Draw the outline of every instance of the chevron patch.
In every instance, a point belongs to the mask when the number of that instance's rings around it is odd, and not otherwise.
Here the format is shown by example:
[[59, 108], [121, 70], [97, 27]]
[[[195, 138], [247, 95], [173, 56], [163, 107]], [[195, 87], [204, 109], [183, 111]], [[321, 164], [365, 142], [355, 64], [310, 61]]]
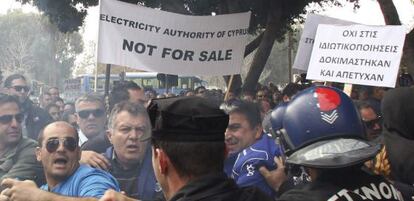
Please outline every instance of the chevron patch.
[[328, 123], [331, 124], [333, 124], [339, 116], [337, 112], [337, 110], [335, 110], [330, 114], [326, 114], [328, 113], [321, 112], [321, 116], [322, 120], [323, 120]]

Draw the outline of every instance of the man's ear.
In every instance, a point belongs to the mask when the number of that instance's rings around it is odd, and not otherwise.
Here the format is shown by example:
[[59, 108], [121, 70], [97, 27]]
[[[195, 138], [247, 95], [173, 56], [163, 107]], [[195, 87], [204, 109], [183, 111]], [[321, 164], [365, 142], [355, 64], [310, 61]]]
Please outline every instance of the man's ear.
[[165, 152], [161, 149], [160, 148], [156, 148], [155, 151], [156, 160], [158, 160], [158, 168], [160, 173], [162, 174], [166, 174], [168, 171], [168, 170], [170, 163], [169, 159]]
[[76, 122], [78, 125], [79, 127], [80, 123], [80, 118], [77, 112], [73, 114], [75, 115]]
[[41, 147], [36, 147], [35, 152], [37, 161], [40, 162], [41, 162]]
[[263, 128], [260, 124], [256, 126], [255, 129], [255, 139], [259, 139], [260, 138], [263, 131]]
[[112, 134], [112, 132], [109, 128], [107, 131], [106, 129], [106, 134], [111, 144], [113, 145], [112, 138], [111, 140]]

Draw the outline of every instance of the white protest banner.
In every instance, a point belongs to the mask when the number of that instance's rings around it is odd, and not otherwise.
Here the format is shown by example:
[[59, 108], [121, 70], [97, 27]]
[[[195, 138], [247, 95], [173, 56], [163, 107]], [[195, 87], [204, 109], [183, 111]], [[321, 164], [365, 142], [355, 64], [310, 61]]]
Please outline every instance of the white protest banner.
[[293, 66], [292, 67], [299, 70], [306, 71], [308, 67], [311, 55], [317, 28], [319, 24], [328, 24], [347, 25], [356, 24], [356, 23], [329, 17], [315, 14], [307, 15], [304, 27], [299, 43], [298, 49]]
[[247, 42], [247, 38], [250, 16], [250, 12], [235, 14], [211, 16], [190, 16], [166, 12], [141, 6], [113, 0], [100, 0], [100, 20], [98, 52], [98, 62], [108, 64], [120, 65], [147, 71], [183, 75], [222, 75], [239, 74], [243, 63], [245, 46]]
[[307, 75], [307, 79], [356, 84], [375, 86], [395, 87], [397, 77], [405, 38], [405, 31], [403, 26], [377, 26], [355, 25], [346, 26], [326, 25], [319, 25], [317, 32]]

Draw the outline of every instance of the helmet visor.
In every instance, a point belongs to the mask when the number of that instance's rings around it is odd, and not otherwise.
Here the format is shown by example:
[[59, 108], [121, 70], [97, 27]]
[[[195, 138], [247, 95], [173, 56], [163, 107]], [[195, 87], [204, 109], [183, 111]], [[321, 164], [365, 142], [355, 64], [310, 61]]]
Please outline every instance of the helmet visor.
[[366, 161], [374, 157], [380, 150], [381, 146], [377, 143], [358, 139], [342, 138], [334, 139], [322, 141], [317, 142], [302, 148], [291, 154], [287, 160], [287, 163], [295, 164], [309, 167], [322, 168], [338, 168], [350, 166]]

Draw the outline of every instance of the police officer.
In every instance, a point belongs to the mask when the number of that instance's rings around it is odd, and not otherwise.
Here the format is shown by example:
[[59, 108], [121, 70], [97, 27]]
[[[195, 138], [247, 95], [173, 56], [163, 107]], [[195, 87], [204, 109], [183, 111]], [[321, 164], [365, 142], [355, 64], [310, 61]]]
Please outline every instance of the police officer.
[[[373, 158], [380, 149], [380, 145], [366, 140], [364, 127], [356, 109], [349, 97], [341, 91], [334, 88], [320, 86], [310, 88], [301, 92], [289, 103], [283, 116], [283, 127], [279, 132], [283, 147], [287, 156], [286, 163], [303, 166], [309, 176], [310, 182], [300, 188], [289, 190], [281, 195], [280, 200], [360, 200], [403, 200], [400, 192], [389, 182], [380, 176], [373, 176], [363, 170], [364, 162]], [[273, 174], [263, 174], [269, 180]]]
[[[224, 140], [224, 133], [227, 127], [228, 117], [216, 104], [204, 98], [194, 96], [192, 97], [183, 97], [155, 100], [151, 103], [148, 109], [151, 122], [155, 123], [151, 137], [152, 162], [155, 175], [162, 188], [166, 200], [173, 201], [195, 201], [199, 200], [212, 201], [210, 200], [218, 201], [222, 200], [231, 201], [254, 201], [258, 200], [263, 201], [272, 200], [268, 196], [256, 188], [248, 187], [238, 187], [235, 182], [224, 174], [223, 169], [226, 150], [226, 146]], [[129, 200], [134, 200], [119, 193], [109, 190], [100, 201]]]

